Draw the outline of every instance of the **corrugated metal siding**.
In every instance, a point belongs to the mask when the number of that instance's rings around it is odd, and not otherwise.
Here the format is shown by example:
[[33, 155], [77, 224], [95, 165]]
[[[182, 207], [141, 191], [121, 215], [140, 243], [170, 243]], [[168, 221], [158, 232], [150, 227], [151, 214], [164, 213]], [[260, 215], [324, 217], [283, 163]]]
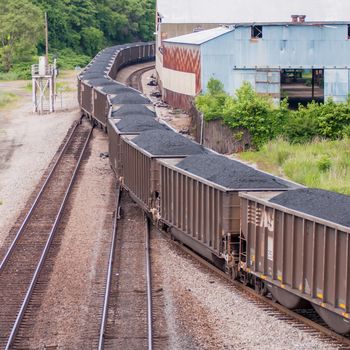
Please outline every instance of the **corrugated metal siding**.
[[263, 26], [263, 39], [251, 40], [251, 35], [250, 28], [237, 28], [234, 32], [234, 41], [227, 41], [227, 46], [232, 46], [234, 51], [234, 65], [237, 68], [303, 68], [307, 69], [316, 68], [343, 68], [349, 65], [350, 40], [348, 40], [347, 29], [347, 25], [338, 25], [340, 24], [325, 27], [321, 26]]
[[[231, 94], [240, 87], [243, 81], [248, 81], [261, 93], [267, 93], [279, 101], [280, 89], [280, 77], [278, 70], [285, 68], [307, 69], [316, 68], [325, 68], [325, 97], [334, 96], [335, 101], [344, 101], [349, 91], [349, 75], [344, 69], [349, 65], [350, 41], [347, 36], [347, 25], [337, 25], [325, 27], [319, 26], [263, 26], [263, 38], [251, 40], [251, 27], [238, 27], [234, 31], [201, 45], [202, 81], [204, 91], [210, 78], [214, 77], [223, 82], [226, 91]], [[265, 76], [264, 70], [270, 72]]]
[[162, 81], [163, 87], [176, 93], [193, 96], [197, 95], [196, 94], [196, 75], [193, 73], [182, 72], [166, 68], [162, 68]]
[[324, 89], [325, 99], [332, 97], [334, 101], [339, 102], [344, 102], [347, 100], [348, 96], [350, 90], [349, 83], [350, 70], [346, 69], [325, 69], [324, 74]]
[[195, 93], [199, 93], [201, 89], [201, 68], [200, 51], [198, 47], [189, 45], [182, 45], [174, 44], [174, 45], [166, 43], [163, 49], [163, 67], [172, 70], [189, 73], [195, 73]]

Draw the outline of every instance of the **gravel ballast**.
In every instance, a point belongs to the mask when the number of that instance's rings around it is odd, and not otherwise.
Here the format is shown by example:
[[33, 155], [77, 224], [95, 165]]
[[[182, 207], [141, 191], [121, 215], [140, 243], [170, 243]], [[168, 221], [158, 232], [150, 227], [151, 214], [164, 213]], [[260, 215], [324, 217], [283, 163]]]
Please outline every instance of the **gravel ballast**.
[[335, 350], [336, 348], [329, 344], [283, 320], [271, 315], [271, 310], [259, 306], [217, 275], [203, 267], [194, 259], [173, 246], [172, 242], [159, 240], [156, 254], [160, 254], [161, 270], [156, 272], [163, 277], [163, 290], [165, 301], [169, 334], [168, 335], [171, 342], [170, 350], [255, 350]]
[[177, 166], [179, 168], [210, 181], [230, 189], [283, 189], [287, 187], [284, 181], [273, 176], [260, 172], [249, 166], [222, 156], [212, 154], [210, 155], [196, 155], [186, 158], [180, 162]]
[[148, 116], [129, 116], [128, 118], [124, 118], [119, 121], [116, 125], [120, 132], [141, 132], [149, 130], [169, 130], [169, 129], [166, 125], [162, 124], [155, 120], [155, 118]]
[[179, 134], [172, 131], [162, 130], [153, 130], [149, 131], [146, 131], [142, 133], [133, 140], [134, 143], [146, 151], [155, 156], [159, 156], [163, 155], [166, 156], [189, 155], [205, 153], [206, 152], [205, 148], [183, 136]]
[[306, 189], [299, 189], [286, 192], [278, 195], [269, 200], [271, 202], [277, 204], [326, 220], [345, 226], [350, 227], [350, 196], [319, 189]]
[[122, 106], [116, 110], [112, 112], [112, 118], [121, 119], [125, 117], [138, 116], [150, 116], [154, 118], [156, 117], [156, 115], [154, 111], [150, 110], [147, 106], [138, 104], [135, 105], [131, 104], [122, 105]]

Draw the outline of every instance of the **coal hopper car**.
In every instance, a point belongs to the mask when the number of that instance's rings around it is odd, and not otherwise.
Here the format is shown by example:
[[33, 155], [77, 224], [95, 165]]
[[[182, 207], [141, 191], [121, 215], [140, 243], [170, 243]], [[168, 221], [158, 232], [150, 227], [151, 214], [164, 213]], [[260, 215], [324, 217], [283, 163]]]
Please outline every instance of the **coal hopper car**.
[[339, 333], [350, 333], [350, 197], [332, 192], [316, 189], [308, 189], [304, 188], [282, 193], [240, 193], [242, 210], [241, 225], [241, 238], [242, 246], [240, 264], [241, 270], [248, 276], [253, 276], [257, 279], [270, 291], [277, 301], [291, 309], [300, 307], [307, 302], [311, 304], [328, 325]]

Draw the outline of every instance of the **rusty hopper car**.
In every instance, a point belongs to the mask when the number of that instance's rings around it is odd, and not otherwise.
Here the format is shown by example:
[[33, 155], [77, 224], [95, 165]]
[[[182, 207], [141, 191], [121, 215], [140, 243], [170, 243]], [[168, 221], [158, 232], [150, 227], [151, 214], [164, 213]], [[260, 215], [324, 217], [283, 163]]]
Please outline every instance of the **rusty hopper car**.
[[140, 95], [136, 98], [137, 91], [128, 88], [123, 85], [112, 80], [120, 69], [125, 66], [134, 63], [154, 59], [154, 42], [148, 43], [139, 43], [117, 46], [106, 49], [100, 52], [78, 77], [78, 99], [83, 114], [92, 119], [106, 129], [107, 119], [110, 114], [111, 108], [113, 104], [123, 104], [130, 103], [149, 104], [150, 102], [144, 96]]
[[149, 130], [168, 130], [167, 126], [157, 121], [153, 116], [147, 115], [138, 115], [132, 114], [128, 116], [121, 119], [109, 119], [107, 125], [107, 129], [109, 137], [109, 157], [111, 166], [114, 171], [118, 177], [123, 176], [122, 165], [121, 160], [120, 139], [122, 135], [138, 135], [142, 132]]
[[142, 206], [142, 208], [148, 212], [157, 206], [159, 199], [159, 165], [156, 161], [157, 158], [183, 158], [189, 155], [198, 154], [207, 152], [203, 147], [179, 134], [172, 131], [164, 130], [153, 130], [144, 132], [137, 136], [125, 135], [121, 137], [121, 159], [123, 170], [122, 184], [129, 191], [134, 200]]
[[242, 189], [252, 191], [260, 190], [279, 191], [288, 189], [291, 184], [283, 180], [256, 170], [242, 163], [215, 154], [190, 156], [183, 160], [175, 159], [158, 160], [161, 172], [160, 181], [160, 192], [161, 196], [160, 215], [161, 220], [175, 237], [234, 276], [237, 272], [239, 248], [240, 218], [240, 202], [238, 194]]
[[339, 333], [350, 333], [350, 325], [350, 197], [331, 192], [313, 189], [299, 189], [285, 193], [241, 193], [242, 219], [242, 248], [241, 266], [242, 270], [254, 276], [266, 287], [280, 303], [290, 308], [298, 307], [302, 301], [309, 301], [328, 325]]

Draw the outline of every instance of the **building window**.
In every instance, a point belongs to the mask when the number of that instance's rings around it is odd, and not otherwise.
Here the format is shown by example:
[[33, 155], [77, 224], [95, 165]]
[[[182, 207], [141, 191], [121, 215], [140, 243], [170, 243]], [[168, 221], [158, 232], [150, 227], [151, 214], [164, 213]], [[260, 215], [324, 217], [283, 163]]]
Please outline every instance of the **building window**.
[[251, 38], [254, 39], [258, 39], [263, 37], [263, 27], [260, 25], [255, 25], [257, 26], [252, 26], [251, 29]]
[[348, 24], [348, 39], [350, 39], [350, 24]]

